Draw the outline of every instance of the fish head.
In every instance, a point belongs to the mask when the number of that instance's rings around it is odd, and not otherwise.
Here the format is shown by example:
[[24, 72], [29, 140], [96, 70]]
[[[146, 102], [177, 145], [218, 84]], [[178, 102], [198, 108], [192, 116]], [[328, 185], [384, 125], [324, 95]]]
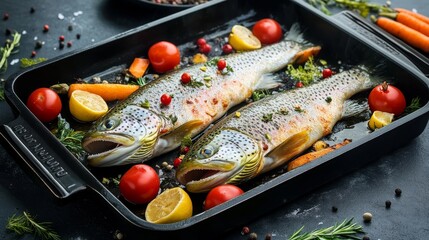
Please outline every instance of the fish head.
[[210, 132], [201, 137], [191, 148], [185, 156], [176, 173], [176, 177], [181, 184], [185, 185], [188, 191], [193, 192], [203, 192], [208, 191], [216, 186], [223, 184], [237, 184], [251, 178], [260, 170], [262, 158], [262, 150], [259, 143], [250, 136], [241, 132], [236, 129], [218, 129]]
[[132, 105], [128, 105], [121, 109], [110, 112], [96, 122], [85, 136], [82, 142], [82, 146], [88, 154], [88, 163], [92, 166], [104, 167], [109, 166], [122, 165], [141, 162], [151, 157], [153, 153], [154, 147], [159, 137], [161, 126], [163, 126], [163, 118], [154, 112], [144, 107]]

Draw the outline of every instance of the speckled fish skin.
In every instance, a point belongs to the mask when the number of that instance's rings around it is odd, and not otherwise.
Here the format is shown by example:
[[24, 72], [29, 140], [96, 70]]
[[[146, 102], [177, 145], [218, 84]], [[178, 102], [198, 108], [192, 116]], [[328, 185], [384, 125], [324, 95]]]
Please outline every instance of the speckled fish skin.
[[[127, 99], [116, 106], [95, 123], [82, 142], [83, 147], [89, 154], [88, 163], [93, 166], [106, 166], [121, 165], [142, 162], [178, 147], [184, 136], [195, 136], [214, 121], [226, 113], [228, 109], [250, 97], [264, 74], [274, 72], [284, 67], [293, 60], [294, 56], [304, 48], [302, 44], [292, 41], [285, 40], [276, 44], [270, 45], [258, 50], [228, 55], [223, 57], [234, 72], [222, 75], [215, 64], [208, 66], [200, 64], [168, 73], [140, 88]], [[185, 85], [180, 82], [181, 76], [185, 72], [190, 74], [193, 81], [203, 82], [203, 86], [194, 87], [189, 84]], [[167, 106], [162, 106], [159, 99], [164, 93], [173, 96], [171, 104]]]
[[375, 81], [371, 80], [368, 73], [360, 69], [356, 68], [332, 76], [308, 87], [291, 90], [276, 94], [244, 107], [239, 110], [240, 116], [232, 114], [219, 122], [208, 131], [193, 145], [177, 170], [176, 177], [190, 192], [203, 192], [221, 184], [237, 184], [252, 178], [262, 173], [284, 164], [293, 157], [302, 152], [322, 137], [328, 135], [337, 121], [341, 119], [345, 101], [353, 95], [376, 85]]

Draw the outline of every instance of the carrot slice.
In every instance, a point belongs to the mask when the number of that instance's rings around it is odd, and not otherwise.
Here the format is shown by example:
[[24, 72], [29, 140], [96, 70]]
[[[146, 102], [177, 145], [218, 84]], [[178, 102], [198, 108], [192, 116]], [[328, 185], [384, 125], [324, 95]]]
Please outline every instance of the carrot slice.
[[126, 98], [140, 87], [138, 85], [118, 84], [111, 83], [101, 84], [94, 84], [76, 83], [69, 86], [68, 96], [70, 97], [72, 92], [76, 90], [81, 90], [93, 93], [99, 95], [106, 101], [122, 100]]
[[389, 18], [384, 17], [380, 17], [376, 20], [376, 24], [391, 34], [401, 39], [408, 44], [429, 54], [429, 37], [411, 28], [406, 26], [403, 24]]
[[140, 58], [135, 58], [130, 66], [128, 70], [135, 78], [139, 78], [143, 76], [145, 73], [149, 65], [149, 61], [148, 59]]
[[401, 12], [406, 13], [415, 17], [421, 20], [422, 21], [427, 22], [425, 23], [429, 24], [429, 17], [426, 16], [409, 10], [401, 8], [396, 8], [394, 9], [398, 12]]
[[352, 141], [346, 138], [343, 142], [336, 144], [333, 146], [329, 147], [316, 151], [305, 154], [295, 159], [288, 163], [287, 170], [288, 171], [292, 170], [308, 163], [316, 159], [333, 151], [346, 145]]

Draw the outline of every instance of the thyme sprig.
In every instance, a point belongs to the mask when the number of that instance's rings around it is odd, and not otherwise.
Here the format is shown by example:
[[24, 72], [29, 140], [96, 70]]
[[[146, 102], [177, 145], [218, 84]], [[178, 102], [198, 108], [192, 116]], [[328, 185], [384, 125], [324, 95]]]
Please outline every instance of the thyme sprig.
[[38, 237], [44, 240], [61, 240], [60, 236], [54, 231], [53, 231], [51, 227], [51, 223], [45, 222], [39, 222], [32, 216], [28, 212], [24, 211], [22, 215], [14, 215], [9, 218], [6, 227], [7, 230], [14, 232], [19, 235], [29, 234], [33, 234]]
[[75, 131], [65, 119], [59, 115], [58, 118], [57, 128], [52, 131], [53, 133], [66, 148], [79, 159], [83, 159], [82, 158], [84, 151], [82, 147], [81, 142], [84, 136], [85, 132], [81, 131]]
[[7, 67], [7, 59], [10, 55], [14, 49], [14, 48], [19, 46], [21, 36], [22, 35], [16, 32], [12, 34], [13, 40], [7, 40], [5, 46], [0, 48], [0, 57], [1, 55], [0, 62], [0, 72], [5, 71], [6, 71]]
[[302, 227], [291, 236], [288, 240], [316, 240], [323, 239], [327, 240], [356, 239], [362, 239], [356, 235], [364, 233], [362, 226], [353, 223], [353, 219], [347, 219], [339, 224], [325, 228], [318, 229], [308, 233], [302, 233], [304, 227]]

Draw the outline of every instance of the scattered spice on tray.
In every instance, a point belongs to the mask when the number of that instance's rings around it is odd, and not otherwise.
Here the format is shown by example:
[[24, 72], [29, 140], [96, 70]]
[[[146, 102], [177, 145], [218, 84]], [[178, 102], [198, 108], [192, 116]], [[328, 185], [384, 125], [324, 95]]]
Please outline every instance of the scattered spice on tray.
[[402, 190], [400, 188], [396, 188], [395, 191], [395, 195], [396, 197], [400, 197], [402, 193]]
[[37, 222], [36, 218], [29, 214], [28, 212], [24, 211], [22, 215], [14, 215], [8, 219], [6, 227], [7, 230], [15, 233], [20, 236], [27, 234], [31, 234], [43, 240], [59, 240], [62, 238], [50, 227], [51, 223], [47, 222]]
[[371, 222], [372, 218], [373, 217], [371, 213], [367, 212], [366, 211], [363, 215], [363, 218], [364, 222], [368, 223]]
[[386, 200], [385, 203], [386, 210], [387, 208], [388, 210], [391, 206], [391, 201], [390, 200]]

